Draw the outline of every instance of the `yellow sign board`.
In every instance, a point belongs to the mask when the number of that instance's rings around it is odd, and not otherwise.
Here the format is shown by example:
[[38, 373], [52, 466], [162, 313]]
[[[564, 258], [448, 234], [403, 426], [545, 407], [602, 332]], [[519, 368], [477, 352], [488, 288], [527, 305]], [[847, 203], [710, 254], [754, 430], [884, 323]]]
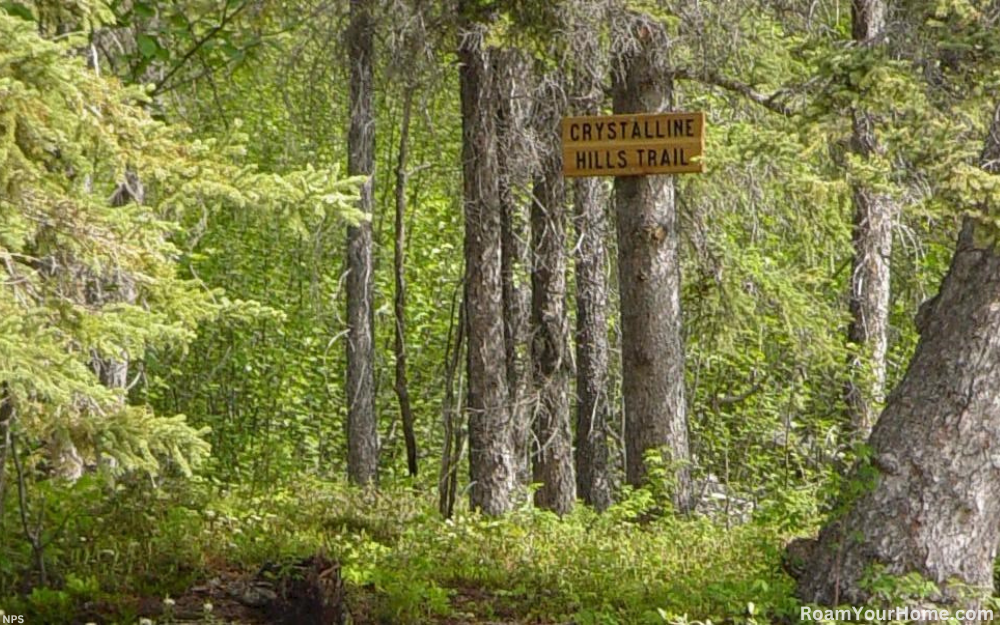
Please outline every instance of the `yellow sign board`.
[[563, 172], [566, 177], [595, 176], [623, 176], [684, 173], [698, 173], [703, 171], [705, 112], [684, 113], [631, 114], [625, 115], [570, 117], [562, 119]]

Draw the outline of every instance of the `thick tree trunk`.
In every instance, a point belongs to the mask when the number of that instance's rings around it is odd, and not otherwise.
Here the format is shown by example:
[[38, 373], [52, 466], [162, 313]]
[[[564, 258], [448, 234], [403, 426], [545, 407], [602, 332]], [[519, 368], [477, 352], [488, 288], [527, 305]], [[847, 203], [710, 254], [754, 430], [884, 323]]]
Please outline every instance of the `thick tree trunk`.
[[504, 342], [509, 400], [518, 482], [528, 484], [531, 480], [530, 446], [532, 413], [529, 399], [531, 394], [531, 373], [528, 364], [528, 305], [530, 294], [524, 280], [518, 279], [527, 266], [527, 210], [515, 197], [514, 188], [521, 181], [515, 171], [515, 163], [520, 155], [519, 144], [525, 139], [522, 118], [515, 105], [515, 98], [528, 98], [523, 85], [526, 66], [514, 50], [499, 50], [495, 55], [494, 69], [498, 95], [497, 136], [498, 189], [501, 214], [501, 269], [504, 315]]
[[396, 171], [394, 264], [395, 292], [394, 302], [395, 332], [394, 349], [396, 358], [394, 387], [398, 400], [404, 431], [409, 475], [416, 476], [418, 471], [416, 439], [413, 414], [410, 402], [407, 375], [407, 355], [405, 338], [406, 318], [405, 245], [406, 239], [405, 223], [408, 144], [412, 107], [413, 89], [409, 88], [405, 95]]
[[[573, 196], [575, 213], [574, 222], [577, 239], [575, 246], [576, 308], [576, 396], [575, 462], [578, 497], [598, 510], [605, 510], [613, 501], [609, 467], [608, 434], [610, 413], [608, 393], [609, 373], [607, 256], [606, 241], [608, 226], [605, 213], [607, 198], [602, 180], [595, 178], [577, 178], [574, 183]], [[581, 48], [577, 53], [587, 60], [575, 69], [577, 96], [585, 102], [578, 114], [598, 115], [603, 97], [601, 64], [593, 68], [593, 59], [600, 54], [594, 24], [587, 24], [585, 34], [574, 38]]]
[[537, 395], [534, 429], [537, 448], [533, 455], [533, 479], [541, 485], [535, 494], [535, 504], [564, 515], [572, 509], [576, 498], [569, 406], [569, 383], [571, 375], [568, 346], [568, 320], [566, 312], [566, 203], [559, 130], [559, 124], [563, 107], [559, 105], [561, 90], [555, 78], [540, 92], [535, 117], [540, 129], [542, 157], [534, 188], [534, 199], [531, 210], [532, 250], [532, 303], [531, 308], [532, 348], [531, 352], [533, 386]]
[[[678, 223], [674, 199], [674, 180], [670, 175], [615, 178], [622, 338], [622, 366], [626, 432], [626, 473], [629, 484], [640, 485], [646, 478], [644, 455], [650, 449], [663, 449], [676, 478], [675, 505], [682, 511], [690, 507], [689, 452], [684, 385], [684, 352], [681, 332], [680, 273], [678, 254]], [[614, 113], [656, 112], [670, 109], [672, 87], [661, 57], [668, 44], [662, 26], [649, 20], [634, 17], [629, 24], [629, 33], [634, 35], [637, 49], [626, 53], [619, 59], [621, 71], [614, 73]]]
[[[463, 183], [465, 226], [465, 302], [467, 318], [467, 346], [470, 477], [470, 506], [490, 515], [500, 515], [510, 510], [516, 475], [504, 350], [503, 314], [501, 274], [501, 236], [496, 155], [495, 97], [489, 56], [483, 45], [484, 29], [467, 18], [458, 53], [463, 125]], [[469, 17], [475, 4], [471, 0], [460, 3], [460, 14]]]
[[[884, 400], [890, 297], [890, 263], [894, 207], [890, 198], [860, 184], [855, 184], [852, 193], [854, 212], [853, 237], [854, 255], [850, 286], [849, 306], [851, 317], [848, 338], [857, 350], [850, 363], [851, 377], [846, 389], [846, 400], [850, 412], [852, 429], [857, 440], [864, 440], [870, 432], [880, 406]], [[858, 45], [876, 46], [885, 26], [885, 0], [854, 0], [852, 6], [852, 33]], [[863, 110], [853, 111], [852, 151], [866, 160], [877, 157], [880, 151], [873, 116]]]
[[[1000, 306], [1000, 257], [991, 228], [966, 218], [952, 263], [936, 298], [923, 307], [917, 321], [922, 336], [906, 375], [889, 400], [871, 435], [872, 463], [876, 472], [870, 489], [848, 505], [847, 513], [821, 530], [818, 541], [794, 542], [789, 555], [797, 558], [798, 593], [803, 600], [825, 604], [849, 603], [860, 605], [870, 597], [859, 583], [867, 568], [877, 563], [894, 575], [916, 572], [943, 586], [953, 581], [977, 587], [988, 593], [993, 587], [993, 565], [1000, 536], [1000, 431]], [[983, 159], [984, 167], [994, 173], [1000, 172], [1000, 111], [997, 107]], [[937, 600], [955, 600], [964, 608], [976, 602], [956, 599], [958, 589], [952, 588]]]
[[[369, 220], [348, 228], [347, 314], [348, 323], [346, 391], [348, 406], [347, 430], [348, 452], [348, 478], [355, 484], [367, 485], [376, 482], [379, 446], [374, 396], [374, 340], [372, 300], [374, 286], [371, 225]], [[348, 138], [348, 170], [350, 175], [368, 175], [369, 179], [361, 189], [359, 209], [370, 215], [373, 203], [373, 174], [375, 141], [373, 98], [373, 27], [370, 2], [366, 0], [351, 0], [348, 39], [350, 70], [350, 126]]]
[[609, 418], [608, 381], [609, 353], [607, 330], [607, 278], [605, 274], [607, 225], [604, 213], [606, 197], [599, 180], [583, 177], [575, 182], [574, 199], [578, 237], [576, 259], [576, 292], [577, 314], [576, 342], [577, 390], [576, 425], [576, 469], [578, 494], [584, 501], [599, 510], [605, 510], [612, 502], [611, 482], [609, 471], [607, 432]]

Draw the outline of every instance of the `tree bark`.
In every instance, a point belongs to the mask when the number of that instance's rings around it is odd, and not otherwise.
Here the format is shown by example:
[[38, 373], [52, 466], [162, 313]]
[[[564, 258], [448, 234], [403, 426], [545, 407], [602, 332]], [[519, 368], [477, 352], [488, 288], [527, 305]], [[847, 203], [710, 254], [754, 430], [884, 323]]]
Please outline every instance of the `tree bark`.
[[[444, 428], [444, 437], [439, 476], [439, 512], [446, 518], [451, 518], [458, 489], [458, 465], [461, 458], [464, 442], [464, 433], [458, 418], [461, 413], [461, 371], [459, 365], [465, 337], [465, 305], [463, 300], [459, 303], [457, 324], [455, 324], [455, 304], [454, 297], [449, 318], [453, 323], [449, 330], [445, 356], [445, 393], [442, 406], [442, 419]], [[458, 379], [458, 392], [455, 391], [456, 375]]]
[[[887, 574], [919, 573], [942, 586], [954, 581], [981, 588], [987, 594], [993, 587], [993, 565], [1000, 533], [1000, 454], [1000, 396], [995, 392], [1000, 385], [1000, 256], [995, 243], [995, 228], [966, 217], [952, 263], [936, 298], [924, 306], [918, 318], [921, 337], [905, 377], [893, 392], [870, 437], [874, 474], [870, 488], [848, 504], [846, 513], [820, 531], [818, 541], [792, 543], [789, 551], [803, 562], [798, 571], [798, 593], [802, 600], [830, 605], [847, 602], [860, 606], [870, 595], [859, 583], [870, 565], [883, 565]], [[1000, 110], [997, 106], [981, 163], [993, 174], [1000, 172]], [[957, 589], [951, 586], [935, 599], [973, 608], [976, 599], [960, 600]], [[855, 480], [863, 478], [864, 464], [855, 470]]]
[[[578, 496], [586, 503], [601, 511], [612, 504], [612, 491], [609, 467], [608, 434], [610, 414], [608, 393], [609, 373], [607, 254], [606, 241], [608, 226], [605, 213], [607, 197], [602, 180], [594, 178], [576, 178], [573, 189], [574, 223], [577, 239], [575, 247], [576, 308], [576, 393], [575, 463]], [[597, 68], [591, 66], [600, 49], [593, 24], [586, 24], [585, 35], [573, 38], [582, 49], [576, 52], [588, 61], [575, 68], [577, 97], [585, 103], [578, 113], [586, 115], [598, 115], [603, 97], [602, 83], [604, 63]]]
[[518, 483], [527, 484], [532, 480], [530, 455], [531, 421], [531, 375], [527, 356], [529, 352], [528, 316], [530, 294], [524, 280], [517, 279], [527, 266], [527, 210], [516, 200], [514, 190], [519, 181], [514, 161], [523, 155], [519, 154], [518, 145], [524, 139], [521, 116], [515, 105], [515, 98], [526, 96], [522, 77], [527, 68], [514, 50], [504, 49], [495, 54], [494, 70], [498, 93], [497, 135], [498, 139], [497, 162], [499, 200], [501, 213], [501, 269], [503, 301], [505, 358]]
[[609, 425], [608, 375], [609, 357], [607, 314], [607, 278], [605, 274], [607, 225], [604, 213], [606, 198], [601, 182], [592, 178], [582, 178], [575, 182], [574, 199], [578, 240], [576, 248], [576, 292], [577, 314], [576, 345], [577, 389], [576, 426], [576, 457], [577, 490], [583, 501], [599, 510], [605, 510], [612, 502], [607, 429]]
[[[865, 440], [870, 432], [879, 408], [884, 400], [890, 297], [890, 259], [892, 247], [892, 223], [895, 210], [891, 198], [856, 182], [851, 190], [854, 210], [853, 237], [854, 256], [851, 276], [849, 304], [851, 319], [847, 337], [857, 350], [850, 363], [851, 378], [846, 387], [846, 400], [850, 414], [852, 430], [856, 440]], [[852, 34], [855, 42], [864, 46], [876, 46], [885, 26], [886, 5], [884, 0], [852, 0]], [[863, 110], [854, 110], [851, 150], [866, 161], [878, 157], [881, 150], [876, 134], [874, 116]]]
[[[674, 502], [679, 511], [690, 508], [689, 450], [684, 385], [684, 353], [681, 329], [679, 247], [678, 223], [674, 198], [674, 179], [670, 176], [615, 177], [622, 341], [622, 366], [626, 432], [626, 477], [630, 484], [641, 485], [646, 479], [645, 453], [653, 448], [662, 450], [675, 478]], [[614, 73], [613, 100], [614, 113], [658, 112], [670, 109], [672, 86], [661, 57], [668, 45], [662, 25], [633, 15], [628, 25], [629, 33], [635, 37], [636, 48], [620, 54], [620, 70]]]
[[[379, 446], [374, 401], [374, 337], [372, 304], [374, 283], [371, 221], [362, 221], [359, 225], [348, 227], [347, 245], [348, 269], [346, 284], [347, 314], [348, 325], [346, 391], [348, 406], [347, 429], [348, 451], [348, 477], [353, 484], [368, 485], [376, 482]], [[373, 180], [375, 139], [373, 99], [373, 22], [371, 12], [372, 3], [367, 0], [350, 0], [350, 22], [347, 34], [350, 64], [350, 125], [348, 137], [348, 171], [350, 175], [369, 175], [360, 192], [359, 209], [366, 214], [371, 215], [373, 203]]]
[[394, 266], [395, 290], [394, 302], [395, 332], [394, 349], [396, 358], [394, 387], [398, 400], [404, 431], [409, 475], [414, 476], [418, 475], [417, 448], [413, 414], [410, 402], [407, 377], [407, 357], [405, 337], [406, 319], [405, 245], [406, 239], [405, 223], [408, 145], [412, 108], [413, 88], [409, 87], [405, 94], [396, 172]]
[[490, 60], [483, 43], [484, 29], [472, 19], [475, 5], [471, 0], [465, 0], [458, 6], [464, 25], [458, 53], [463, 127], [463, 185], [465, 228], [464, 252], [465, 260], [465, 303], [467, 318], [467, 349], [470, 476], [470, 506], [489, 515], [500, 515], [510, 510], [516, 474], [510, 418], [504, 347], [502, 282], [501, 277], [501, 236], [496, 153], [496, 107]]
[[539, 94], [535, 117], [540, 127], [542, 157], [539, 172], [534, 183], [534, 199], [531, 210], [532, 254], [532, 300], [531, 310], [532, 348], [531, 353], [533, 386], [537, 394], [534, 427], [537, 448], [533, 455], [533, 479], [541, 485], [535, 493], [535, 503], [540, 507], [550, 509], [561, 515], [571, 511], [576, 498], [569, 406], [570, 365], [568, 343], [568, 322], [565, 303], [566, 295], [566, 204], [559, 127], [563, 107], [559, 104], [562, 94], [559, 79], [551, 77]]

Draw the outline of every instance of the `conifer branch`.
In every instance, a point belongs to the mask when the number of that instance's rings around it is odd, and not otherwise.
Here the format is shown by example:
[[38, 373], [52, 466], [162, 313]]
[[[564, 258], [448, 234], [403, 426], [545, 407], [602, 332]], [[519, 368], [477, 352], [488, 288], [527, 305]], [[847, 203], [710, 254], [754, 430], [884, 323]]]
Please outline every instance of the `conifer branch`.
[[787, 88], [782, 88], [769, 95], [759, 91], [749, 84], [732, 79], [713, 71], [695, 72], [685, 69], [673, 70], [672, 76], [676, 79], [697, 81], [710, 86], [715, 86], [740, 95], [774, 112], [784, 116], [792, 116], [797, 112], [779, 100], [790, 92]]

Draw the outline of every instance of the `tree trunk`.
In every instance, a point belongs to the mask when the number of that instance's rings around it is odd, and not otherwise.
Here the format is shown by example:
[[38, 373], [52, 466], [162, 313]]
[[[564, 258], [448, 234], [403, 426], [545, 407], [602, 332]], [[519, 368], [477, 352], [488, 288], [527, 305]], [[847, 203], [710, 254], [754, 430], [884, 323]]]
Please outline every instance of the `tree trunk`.
[[[629, 484], [640, 485], [646, 478], [644, 455], [650, 449], [661, 449], [676, 480], [674, 498], [677, 509], [688, 510], [690, 502], [689, 454], [684, 387], [684, 353], [681, 333], [680, 274], [678, 255], [678, 224], [674, 199], [674, 181], [672, 176], [615, 177], [622, 340], [622, 367], [626, 430], [626, 476]], [[672, 86], [661, 57], [668, 44], [662, 26], [648, 19], [633, 17], [628, 26], [638, 48], [620, 55], [620, 72], [614, 74], [613, 101], [615, 113], [657, 112], [670, 109]]]
[[[850, 363], [851, 378], [846, 387], [846, 400], [851, 418], [851, 425], [856, 441], [867, 438], [884, 398], [890, 295], [890, 263], [894, 207], [890, 198], [860, 184], [855, 184], [852, 190], [854, 213], [853, 236], [854, 255], [850, 286], [849, 306], [851, 319], [847, 337], [857, 350]], [[876, 46], [885, 26], [885, 0], [854, 0], [852, 6], [852, 32], [854, 41], [863, 46]], [[873, 115], [857, 109], [853, 114], [852, 151], [865, 160], [878, 157], [880, 151]]]
[[405, 224], [408, 144], [412, 107], [413, 88], [409, 87], [405, 96], [396, 172], [395, 207], [394, 275], [395, 281], [394, 313], [395, 319], [395, 334], [394, 349], [396, 358], [394, 387], [398, 400], [404, 431], [409, 475], [416, 476], [418, 471], [416, 438], [414, 428], [414, 419], [409, 397], [407, 375], [407, 358], [405, 337], [406, 319], [405, 244], [406, 239]]
[[578, 238], [576, 260], [576, 292], [577, 314], [576, 346], [577, 386], [576, 427], [576, 468], [578, 494], [585, 502], [599, 510], [605, 510], [612, 502], [607, 429], [609, 425], [608, 381], [609, 351], [607, 331], [607, 278], [605, 274], [607, 225], [604, 213], [606, 197], [599, 180], [583, 178], [575, 181], [574, 198]]
[[[86, 286], [86, 303], [96, 309], [116, 303], [137, 304], [138, 292], [134, 279], [116, 267], [103, 273], [91, 275]], [[68, 430], [59, 430], [54, 433], [49, 445], [49, 454], [52, 460], [55, 474], [62, 479], [74, 482], [82, 477], [86, 468], [86, 464]], [[91, 351], [91, 367], [102, 385], [121, 392], [118, 405], [121, 410], [125, 407], [130, 365], [128, 354], [123, 352], [116, 358], [100, 354], [96, 349]], [[131, 203], [143, 204], [145, 200], [145, 190], [136, 172], [127, 168], [123, 179], [109, 199], [110, 206], [121, 208]], [[113, 466], [114, 460], [108, 460]]]
[[530, 369], [527, 365], [528, 343], [528, 303], [530, 295], [524, 281], [519, 282], [518, 276], [527, 266], [527, 228], [526, 209], [515, 199], [514, 188], [521, 179], [515, 170], [515, 161], [525, 160], [518, 148], [524, 137], [522, 118], [515, 106], [515, 98], [526, 97], [523, 78], [526, 67], [514, 50], [505, 49], [496, 52], [494, 67], [498, 96], [497, 135], [498, 144], [497, 157], [498, 187], [501, 216], [501, 270], [503, 299], [505, 360], [518, 483], [527, 484], [531, 481], [530, 442], [532, 416], [530, 403], [531, 383]]
[[599, 510], [605, 510], [612, 502], [607, 429], [609, 425], [608, 381], [609, 351], [607, 331], [607, 278], [605, 274], [607, 225], [604, 213], [606, 198], [601, 182], [592, 178], [581, 178], [575, 181], [574, 198], [578, 238], [576, 258], [576, 292], [577, 314], [576, 346], [577, 386], [576, 427], [576, 468], [578, 494], [585, 502]]
[[[798, 556], [798, 593], [804, 601], [833, 605], [839, 603], [863, 604], [870, 596], [859, 584], [869, 565], [881, 564], [889, 574], [919, 573], [942, 586], [954, 580], [989, 592], [993, 585], [993, 568], [1000, 532], [1000, 455], [1000, 396], [995, 392], [1000, 385], [1000, 255], [995, 244], [995, 229], [966, 218], [950, 268], [937, 297], [923, 307], [917, 321], [922, 336], [905, 377], [891, 396], [869, 439], [875, 473], [870, 488], [848, 504], [846, 514], [824, 527], [816, 541], [792, 543], [789, 556]], [[997, 106], [982, 162], [990, 173], [1000, 172], [1000, 110]], [[938, 601], [959, 601], [962, 608], [977, 602], [957, 599], [958, 588], [944, 588]], [[855, 472], [855, 480], [867, 475], [863, 464]]]
[[[459, 365], [465, 337], [465, 306], [462, 300], [459, 305], [457, 325], [455, 322], [455, 300], [453, 296], [452, 309], [448, 318], [453, 322], [449, 329], [445, 355], [445, 392], [442, 405], [442, 416], [444, 436], [439, 477], [439, 512], [446, 518], [451, 518], [458, 489], [458, 465], [462, 454], [464, 442], [464, 431], [459, 421], [461, 413], [461, 371]], [[456, 375], [458, 379], [458, 392], [455, 391]]]
[[[134, 280], [130, 277], [116, 270], [114, 275], [106, 275], [94, 280], [88, 292], [88, 303], [100, 306], [115, 302], [135, 304], [138, 296]], [[102, 358], [94, 353], [92, 359], [92, 367], [103, 385], [111, 389], [121, 389], [124, 393], [128, 386], [129, 363], [127, 354], [121, 354], [120, 358]], [[124, 181], [117, 186], [109, 201], [112, 207], [123, 207], [133, 202], [142, 205], [145, 201], [145, 190], [135, 170], [127, 169], [124, 176]]]
[[536, 177], [531, 212], [532, 252], [532, 300], [531, 310], [532, 348], [531, 353], [533, 386], [537, 394], [534, 427], [537, 448], [533, 456], [533, 480], [542, 484], [535, 494], [535, 503], [540, 507], [550, 509], [561, 515], [570, 512], [576, 499], [569, 407], [570, 367], [568, 345], [568, 321], [566, 313], [566, 271], [565, 196], [559, 128], [563, 108], [559, 103], [562, 92], [559, 79], [551, 78], [539, 94], [535, 117], [539, 124], [542, 154], [539, 173]]
[[[348, 449], [348, 477], [354, 484], [367, 485], [376, 482], [379, 445], [374, 400], [373, 270], [371, 223], [363, 220], [359, 225], [348, 227], [347, 320], [348, 324], [346, 392], [348, 405], [347, 431]], [[370, 177], [361, 189], [359, 209], [366, 214], [371, 214], [373, 202], [373, 174], [375, 141], [373, 98], [373, 27], [370, 2], [366, 0], [351, 0], [348, 39], [350, 70], [350, 126], [348, 138], [348, 171], [350, 175], [366, 175]]]
[[467, 318], [467, 347], [470, 477], [470, 506], [489, 515], [499, 515], [509, 511], [516, 478], [516, 469], [510, 420], [504, 346], [501, 270], [501, 236], [496, 154], [495, 98], [489, 57], [483, 45], [484, 29], [469, 18], [476, 3], [468, 0], [459, 3], [465, 26], [458, 52], [463, 126], [463, 184], [465, 227], [465, 303]]
[[[573, 195], [575, 212], [574, 224], [577, 237], [575, 265], [577, 318], [576, 323], [576, 386], [577, 396], [576, 415], [575, 462], [578, 496], [597, 510], [605, 510], [613, 501], [609, 467], [608, 432], [610, 414], [608, 392], [609, 375], [608, 312], [608, 287], [606, 274], [608, 225], [605, 213], [607, 197], [602, 180], [594, 178], [577, 178], [574, 183]], [[578, 113], [586, 115], [598, 115], [603, 97], [602, 82], [604, 72], [590, 65], [600, 49], [595, 32], [596, 24], [586, 24], [586, 35], [573, 38], [583, 48], [576, 53], [588, 61], [576, 68], [577, 96], [586, 103]]]

